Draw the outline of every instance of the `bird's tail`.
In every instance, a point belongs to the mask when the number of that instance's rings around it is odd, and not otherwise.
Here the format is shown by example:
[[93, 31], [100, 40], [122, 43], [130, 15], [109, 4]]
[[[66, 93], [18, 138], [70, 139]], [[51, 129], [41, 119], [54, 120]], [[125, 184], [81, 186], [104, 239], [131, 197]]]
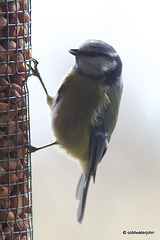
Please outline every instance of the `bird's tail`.
[[76, 199], [79, 200], [79, 204], [77, 212], [77, 220], [80, 224], [82, 222], [84, 214], [86, 202], [87, 194], [90, 181], [90, 178], [92, 177], [88, 176], [88, 177], [83, 174], [82, 174], [80, 178], [77, 186], [76, 195]]

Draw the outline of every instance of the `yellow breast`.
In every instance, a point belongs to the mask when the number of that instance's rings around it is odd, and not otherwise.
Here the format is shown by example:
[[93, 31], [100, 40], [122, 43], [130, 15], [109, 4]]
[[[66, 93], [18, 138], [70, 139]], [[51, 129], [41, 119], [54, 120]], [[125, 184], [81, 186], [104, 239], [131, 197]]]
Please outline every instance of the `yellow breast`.
[[100, 89], [100, 85], [98, 81], [86, 78], [78, 74], [75, 70], [71, 70], [71, 71], [66, 77], [64, 82], [65, 86], [64, 91], [57, 105], [53, 101], [53, 105], [52, 112], [53, 120], [52, 124], [55, 135], [59, 144], [70, 154], [74, 157], [80, 160], [83, 169], [85, 170], [87, 166], [88, 154], [89, 143], [90, 137], [90, 127], [95, 119], [97, 114], [101, 109], [106, 101], [107, 97], [102, 89]]

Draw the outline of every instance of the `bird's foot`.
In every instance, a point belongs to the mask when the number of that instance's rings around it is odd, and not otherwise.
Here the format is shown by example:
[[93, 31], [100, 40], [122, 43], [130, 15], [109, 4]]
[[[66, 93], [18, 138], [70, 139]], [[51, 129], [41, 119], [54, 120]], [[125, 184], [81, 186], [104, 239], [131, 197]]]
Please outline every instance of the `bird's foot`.
[[30, 144], [29, 143], [25, 144], [26, 149], [27, 147], [28, 153], [32, 153], [37, 151], [51, 146], [59, 144], [57, 143], [59, 142], [54, 142], [40, 147], [35, 147]]
[[29, 76], [35, 76], [39, 78], [40, 76], [40, 74], [37, 67], [39, 63], [36, 59], [32, 58], [31, 57], [31, 62], [33, 62], [33, 66], [29, 65], [28, 66], [30, 67], [31, 71]]
[[28, 153], [32, 153], [38, 151], [40, 149], [31, 145], [32, 144], [27, 143], [26, 145], [25, 143], [25, 148], [27, 148], [28, 152]]

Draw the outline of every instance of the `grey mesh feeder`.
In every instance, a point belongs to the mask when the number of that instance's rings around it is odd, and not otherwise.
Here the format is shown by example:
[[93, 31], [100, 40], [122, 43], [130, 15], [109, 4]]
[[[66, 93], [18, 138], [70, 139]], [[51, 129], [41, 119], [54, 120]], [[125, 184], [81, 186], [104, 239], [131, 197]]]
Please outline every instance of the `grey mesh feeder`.
[[0, 240], [29, 240], [33, 239], [32, 214], [32, 199], [31, 176], [31, 158], [26, 148], [26, 143], [30, 143], [29, 101], [28, 96], [28, 90], [26, 82], [30, 72], [31, 54], [31, 4], [30, 0], [0, 0]]

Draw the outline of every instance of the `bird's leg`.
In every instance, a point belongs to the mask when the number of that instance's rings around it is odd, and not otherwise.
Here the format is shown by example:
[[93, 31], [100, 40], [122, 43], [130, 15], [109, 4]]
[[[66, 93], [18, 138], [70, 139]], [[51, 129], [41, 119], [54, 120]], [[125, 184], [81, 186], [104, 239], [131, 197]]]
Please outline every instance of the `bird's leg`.
[[56, 142], [54, 142], [40, 147], [35, 147], [27, 143], [25, 146], [30, 154], [31, 153], [32, 153], [45, 148], [49, 147], [53, 145], [57, 145], [59, 143]]
[[[33, 66], [33, 67], [29, 65], [28, 64], [29, 68], [30, 66], [31, 72], [29, 76], [34, 76], [38, 77], [39, 80], [46, 94], [47, 98], [47, 103], [51, 106], [53, 101], [53, 97], [52, 97], [49, 95], [47, 90], [44, 84], [39, 72], [37, 67], [38, 63], [38, 61], [36, 59], [32, 58]], [[35, 147], [27, 143], [25, 146], [27, 148], [29, 153], [35, 152], [44, 148], [54, 145], [58, 144], [57, 142], [53, 142], [53, 143], [40, 147]]]
[[37, 65], [40, 63], [35, 59], [33, 58], [31, 59], [34, 65], [33, 68], [31, 65], [31, 71], [30, 76], [34, 76], [38, 77], [39, 80], [47, 96], [49, 95], [47, 90], [40, 75], [39, 71], [37, 67]]
[[31, 70], [31, 72], [29, 76], [34, 76], [38, 77], [39, 80], [45, 92], [47, 99], [48, 104], [51, 105], [52, 101], [53, 101], [53, 97], [49, 95], [44, 83], [42, 79], [38, 69], [37, 66], [39, 63], [36, 59], [32, 58], [33, 65], [35, 66], [31, 67], [33, 66], [30, 66]]

